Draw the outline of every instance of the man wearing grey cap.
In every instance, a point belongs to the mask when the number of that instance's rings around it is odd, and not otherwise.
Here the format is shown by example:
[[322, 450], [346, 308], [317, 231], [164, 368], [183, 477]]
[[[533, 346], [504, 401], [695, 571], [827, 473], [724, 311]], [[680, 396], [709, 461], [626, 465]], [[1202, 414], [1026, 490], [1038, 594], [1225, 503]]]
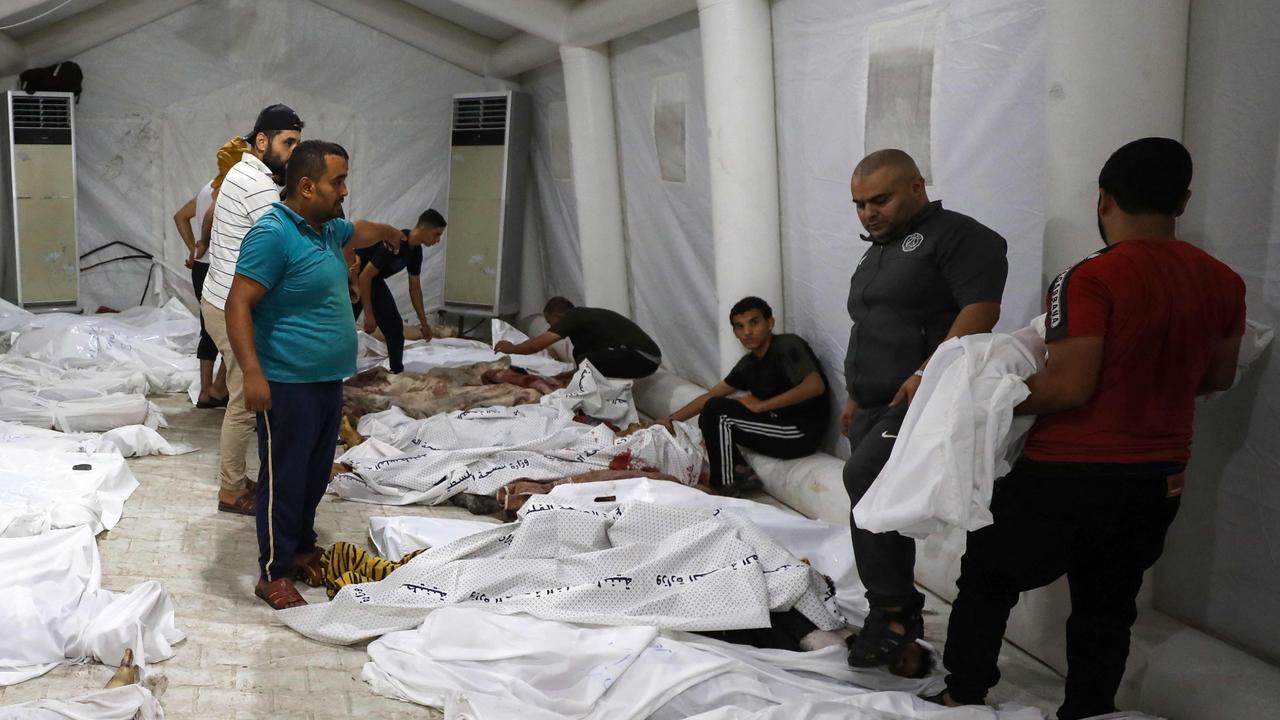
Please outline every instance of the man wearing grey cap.
[[253, 516], [255, 512], [254, 484], [248, 478], [245, 457], [250, 439], [256, 432], [254, 415], [245, 408], [242, 375], [229, 341], [225, 316], [225, 307], [243, 240], [250, 227], [279, 200], [285, 165], [300, 139], [304, 124], [295, 111], [283, 104], [275, 104], [261, 110], [251, 133], [245, 136], [250, 149], [227, 174], [215, 204], [209, 253], [210, 265], [205, 284], [201, 308], [207, 331], [222, 354], [227, 372], [228, 403], [221, 429], [218, 510]]

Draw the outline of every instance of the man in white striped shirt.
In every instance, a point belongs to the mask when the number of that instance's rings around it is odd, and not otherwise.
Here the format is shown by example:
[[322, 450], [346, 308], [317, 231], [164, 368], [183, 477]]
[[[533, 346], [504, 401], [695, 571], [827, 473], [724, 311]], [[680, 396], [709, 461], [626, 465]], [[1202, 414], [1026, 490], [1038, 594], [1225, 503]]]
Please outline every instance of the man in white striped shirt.
[[251, 133], [246, 136], [250, 149], [227, 174], [215, 203], [211, 241], [208, 254], [210, 265], [204, 286], [201, 307], [206, 329], [221, 352], [227, 369], [228, 404], [221, 429], [218, 510], [255, 516], [254, 484], [248, 478], [245, 457], [249, 442], [256, 432], [254, 415], [245, 408], [242, 373], [229, 342], [224, 310], [243, 239], [251, 226], [279, 200], [285, 164], [300, 140], [304, 123], [291, 108], [277, 103], [262, 110]]

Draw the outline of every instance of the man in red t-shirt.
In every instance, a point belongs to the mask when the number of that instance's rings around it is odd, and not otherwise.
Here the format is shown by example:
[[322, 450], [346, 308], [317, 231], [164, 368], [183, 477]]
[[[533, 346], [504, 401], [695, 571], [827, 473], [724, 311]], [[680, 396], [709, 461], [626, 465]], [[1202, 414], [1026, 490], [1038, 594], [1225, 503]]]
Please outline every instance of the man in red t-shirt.
[[1123, 676], [1143, 573], [1160, 557], [1167, 528], [1177, 512], [1183, 471], [1189, 458], [1196, 395], [1227, 389], [1232, 384], [1245, 320], [1244, 283], [1236, 273], [1205, 252], [1174, 237], [1176, 221], [1190, 196], [1191, 158], [1180, 142], [1150, 137], [1125, 145], [1110, 157], [1099, 176], [1098, 223], [1106, 247], [1061, 275], [1051, 284], [1047, 298], [1046, 336], [1048, 355], [1046, 368], [1027, 380], [1031, 394], [1015, 412], [1038, 415], [1023, 454], [1010, 473], [996, 483], [991, 505], [995, 523], [969, 535], [948, 632], [945, 656], [948, 690], [933, 699], [950, 704], [980, 704], [999, 679], [997, 661], [1008, 616], [1021, 592], [1044, 586], [1067, 574], [1073, 610], [1067, 625], [1068, 676], [1059, 720], [1070, 720], [1114, 712], [1114, 697]]

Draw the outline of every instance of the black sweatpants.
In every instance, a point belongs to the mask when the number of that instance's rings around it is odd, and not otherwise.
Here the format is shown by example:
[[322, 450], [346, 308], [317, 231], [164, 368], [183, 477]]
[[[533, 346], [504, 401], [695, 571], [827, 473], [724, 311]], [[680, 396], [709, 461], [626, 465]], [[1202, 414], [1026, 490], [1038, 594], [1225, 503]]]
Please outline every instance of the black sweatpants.
[[821, 440], [821, 427], [816, 422], [803, 426], [782, 418], [775, 412], [757, 413], [750, 411], [739, 400], [722, 397], [713, 397], [707, 401], [699, 417], [699, 424], [708, 453], [712, 486], [718, 489], [732, 487], [735, 482], [733, 471], [735, 465], [746, 464], [737, 447], [742, 446], [773, 457], [789, 459], [807, 456], [814, 452]]
[[1114, 699], [1125, 669], [1131, 628], [1137, 614], [1135, 603], [1146, 570], [1161, 556], [1166, 531], [1178, 511], [1179, 499], [1167, 497], [1168, 477], [1181, 471], [1178, 464], [1095, 465], [1022, 461], [995, 485], [992, 502], [993, 524], [969, 534], [958, 583], [959, 592], [950, 616], [945, 654], [948, 688], [954, 700], [979, 704], [1000, 678], [997, 661], [1008, 616], [1022, 592], [1047, 585], [1066, 573], [1073, 608], [1066, 627], [1068, 667], [1064, 705], [1057, 711], [1059, 720], [1070, 720], [1115, 712]]
[[316, 549], [315, 512], [328, 486], [341, 414], [343, 387], [341, 380], [315, 383], [288, 383], [270, 382], [271, 410], [257, 414], [258, 449], [261, 466], [257, 488], [257, 530], [262, 574], [268, 581], [291, 576], [294, 555]]
[[[203, 313], [197, 312], [200, 322], [200, 337], [196, 353], [197, 359], [212, 361], [218, 357], [219, 352], [213, 340], [205, 330]], [[209, 264], [205, 262], [193, 262], [191, 270], [193, 287], [197, 303], [201, 302], [203, 285], [209, 269]]]
[[[388, 351], [390, 372], [397, 373], [403, 372], [403, 352], [405, 343], [403, 321], [391, 291], [382, 277], [377, 277], [372, 281], [371, 298], [374, 317], [378, 328], [382, 331]], [[363, 302], [353, 304], [354, 317], [358, 319], [363, 308]]]
[[[897, 607], [923, 604], [923, 596], [914, 587], [915, 541], [896, 532], [874, 533], [858, 528], [851, 512], [850, 521], [854, 556], [860, 577], [867, 589], [866, 598], [873, 607]], [[853, 508], [871, 486], [888, 460], [907, 409], [907, 402], [896, 406], [858, 409], [851, 424], [848, 436], [851, 454], [844, 467], [843, 480]]]
[[596, 351], [587, 354], [580, 359], [590, 361], [594, 367], [607, 377], [626, 379], [637, 379], [651, 375], [658, 369], [660, 362], [646, 356], [629, 348], [620, 347]]

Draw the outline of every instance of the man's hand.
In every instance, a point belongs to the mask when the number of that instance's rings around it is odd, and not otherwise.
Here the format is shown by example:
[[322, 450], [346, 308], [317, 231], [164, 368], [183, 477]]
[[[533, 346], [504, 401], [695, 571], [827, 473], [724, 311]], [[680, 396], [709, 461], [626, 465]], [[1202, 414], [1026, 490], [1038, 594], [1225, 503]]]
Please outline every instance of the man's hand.
[[194, 249], [193, 251], [189, 252], [184, 264], [186, 268], [190, 269], [193, 268], [195, 253]]
[[362, 325], [363, 331], [371, 335], [377, 328], [376, 318], [371, 315], [373, 314], [366, 313], [363, 318]]
[[420, 329], [423, 341], [429, 341], [433, 339], [433, 333], [430, 324], [425, 322], [420, 324]]
[[398, 253], [404, 238], [402, 233], [397, 232], [394, 237], [390, 237], [386, 240], [384, 240], [383, 244], [386, 249], [394, 253]]
[[271, 397], [269, 385], [261, 371], [252, 373], [245, 373], [243, 381], [244, 385], [245, 408], [251, 412], [265, 412], [271, 409]]
[[917, 391], [922, 380], [920, 375], [913, 374], [906, 379], [897, 392], [890, 404], [890, 408], [904, 401], [909, 405]]
[[849, 398], [845, 404], [840, 417], [840, 425], [841, 435], [847, 436], [850, 430], [853, 419], [857, 409], [856, 405], [852, 398]]
[[201, 240], [196, 242], [192, 254], [193, 260], [204, 257], [209, 248], [209, 242]]
[[494, 349], [495, 352], [501, 354], [511, 354], [515, 348], [515, 344], [504, 340], [495, 344]]
[[750, 411], [754, 413], [761, 413], [765, 412], [763, 405], [764, 405], [764, 401], [760, 400], [749, 393], [736, 399]]
[[674, 433], [673, 420], [669, 415], [655, 420], [655, 424], [664, 427], [669, 432]]

